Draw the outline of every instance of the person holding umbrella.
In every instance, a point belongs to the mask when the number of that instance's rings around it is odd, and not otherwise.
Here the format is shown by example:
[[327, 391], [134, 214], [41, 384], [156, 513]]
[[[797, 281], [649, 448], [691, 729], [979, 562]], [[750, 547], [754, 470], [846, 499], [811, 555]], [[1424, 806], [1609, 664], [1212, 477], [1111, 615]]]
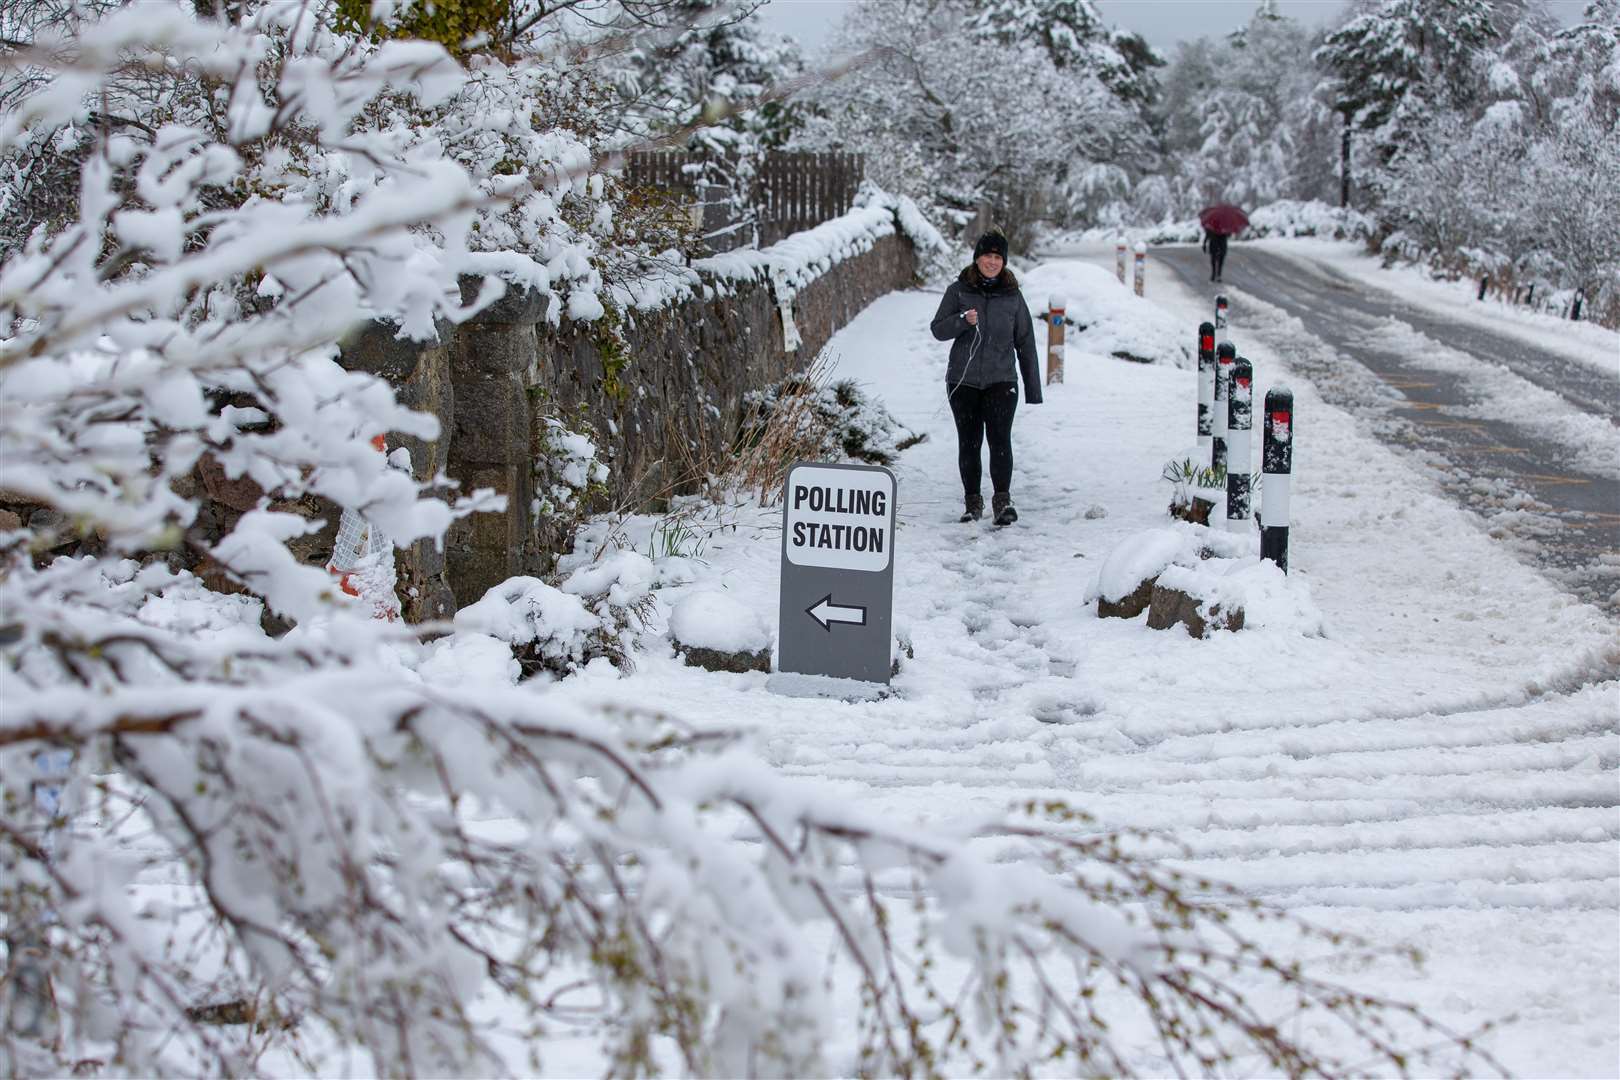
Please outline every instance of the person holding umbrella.
[[1200, 214], [1200, 223], [1204, 230], [1203, 250], [1208, 252], [1211, 260], [1211, 281], [1221, 281], [1228, 244], [1228, 237], [1242, 231], [1248, 224], [1247, 216], [1241, 209], [1230, 204], [1220, 204], [1203, 209]]
[[1204, 238], [1200, 249], [1209, 253], [1211, 265], [1211, 281], [1222, 281], [1221, 276], [1228, 245], [1228, 238], [1226, 234], [1214, 231], [1206, 227], [1204, 231]]

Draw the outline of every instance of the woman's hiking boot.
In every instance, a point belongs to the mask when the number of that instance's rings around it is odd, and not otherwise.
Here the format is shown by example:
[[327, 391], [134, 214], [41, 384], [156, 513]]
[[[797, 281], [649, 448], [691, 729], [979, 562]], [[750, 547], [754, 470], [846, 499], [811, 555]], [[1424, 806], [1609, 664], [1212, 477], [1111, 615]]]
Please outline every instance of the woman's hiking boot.
[[999, 492], [992, 495], [993, 522], [997, 526], [1007, 526], [1017, 521], [1018, 517], [1017, 510], [1011, 505], [1010, 493]]
[[964, 523], [981, 519], [984, 511], [984, 501], [982, 495], [975, 494], [965, 496], [965, 509], [959, 520]]

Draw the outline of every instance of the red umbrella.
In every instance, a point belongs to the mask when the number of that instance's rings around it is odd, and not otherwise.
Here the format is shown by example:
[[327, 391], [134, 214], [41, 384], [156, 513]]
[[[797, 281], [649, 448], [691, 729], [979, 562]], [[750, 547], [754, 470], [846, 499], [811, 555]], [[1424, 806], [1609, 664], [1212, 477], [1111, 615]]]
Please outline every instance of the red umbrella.
[[1199, 222], [1208, 231], [1219, 234], [1236, 235], [1250, 224], [1247, 215], [1239, 207], [1229, 204], [1219, 204], [1204, 208], [1200, 213]]

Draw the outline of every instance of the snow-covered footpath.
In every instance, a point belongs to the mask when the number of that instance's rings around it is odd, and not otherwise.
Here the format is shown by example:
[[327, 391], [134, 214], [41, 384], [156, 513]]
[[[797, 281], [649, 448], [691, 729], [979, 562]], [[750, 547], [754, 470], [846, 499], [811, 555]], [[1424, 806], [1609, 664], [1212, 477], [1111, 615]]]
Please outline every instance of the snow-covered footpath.
[[[1208, 301], [1155, 280], [1149, 300], [1132, 297], [1107, 271], [1083, 262], [1049, 262], [1022, 274], [1033, 310], [1058, 290], [1087, 330], [1070, 339], [1066, 385], [1047, 388], [1045, 405], [1021, 406], [1014, 434], [1019, 525], [957, 524], [960, 499], [943, 377], [946, 350], [926, 330], [939, 294], [922, 290], [886, 296], [831, 341], [839, 377], [854, 378], [925, 440], [899, 459], [896, 624], [913, 646], [885, 700], [854, 703], [777, 697], [763, 674], [715, 674], [685, 666], [663, 642], [625, 678], [597, 665], [550, 690], [593, 701], [653, 703], [689, 719], [745, 726], [760, 752], [783, 773], [813, 779], [898, 819], [940, 824], [993, 812], [1036, 794], [1065, 798], [1110, 826], [1153, 827], [1186, 844], [1196, 869], [1330, 925], [1420, 947], [1429, 959], [1419, 974], [1392, 966], [1355, 973], [1357, 985], [1413, 1001], [1460, 1030], [1514, 1015], [1489, 1045], [1509, 1068], [1524, 1075], [1613, 1076], [1620, 1067], [1620, 683], [1616, 625], [1517, 562], [1401, 460], [1297, 380], [1290, 609], [1259, 627], [1198, 640], [1134, 620], [1100, 620], [1086, 597], [1103, 559], [1138, 533], [1165, 525], [1169, 492], [1159, 470], [1192, 444], [1195, 392], [1190, 350]], [[747, 506], [718, 509], [714, 520], [737, 527], [688, 540], [681, 584], [660, 589], [660, 618], [693, 592], [722, 591], [775, 626], [781, 511]], [[1244, 346], [1256, 369], [1255, 399], [1289, 376], [1263, 349]], [[646, 551], [653, 521], [639, 518], [618, 531]], [[1179, 362], [1145, 365], [1112, 358], [1115, 349]]]

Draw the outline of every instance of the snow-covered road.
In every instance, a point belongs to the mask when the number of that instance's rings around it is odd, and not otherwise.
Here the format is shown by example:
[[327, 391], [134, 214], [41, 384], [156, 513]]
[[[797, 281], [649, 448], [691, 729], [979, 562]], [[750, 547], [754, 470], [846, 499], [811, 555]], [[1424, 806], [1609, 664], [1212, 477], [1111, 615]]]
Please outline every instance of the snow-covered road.
[[[1517, 1012], [1522, 1022], [1492, 1044], [1509, 1067], [1526, 1074], [1612, 1075], [1620, 1058], [1620, 734], [1620, 647], [1613, 622], [1517, 561], [1406, 461], [1294, 378], [1298, 427], [1291, 567], [1311, 602], [1295, 622], [1197, 640], [1135, 621], [1101, 620], [1083, 597], [1098, 565], [1117, 546], [1166, 521], [1161, 466], [1192, 443], [1196, 376], [1187, 367], [1127, 363], [1107, 355], [1128, 340], [1139, 353], [1186, 362], [1205, 298], [1160, 284], [1144, 302], [1092, 265], [1054, 261], [1029, 272], [1024, 288], [1036, 311], [1054, 289], [1068, 294], [1071, 314], [1093, 325], [1068, 350], [1068, 384], [1049, 388], [1045, 405], [1020, 407], [1014, 434], [1019, 525], [960, 524], [954, 438], [943, 392], [944, 349], [926, 330], [938, 293], [911, 291], [882, 298], [832, 340], [840, 376], [856, 378], [907, 426], [930, 436], [899, 459], [896, 625], [914, 646], [886, 700], [850, 704], [772, 696], [762, 675], [714, 675], [651, 656], [625, 681], [583, 677], [562, 685], [580, 696], [658, 703], [690, 719], [748, 723], [763, 754], [783, 772], [829, 784], [897, 819], [942, 824], [987, 816], [1030, 796], [1061, 798], [1095, 815], [1100, 826], [1164, 829], [1166, 856], [1329, 924], [1419, 946], [1433, 958], [1421, 977], [1393, 968], [1362, 973], [1364, 984], [1420, 1003], [1460, 1029]], [[775, 623], [778, 510], [745, 510], [705, 548], [697, 588], [723, 588]], [[1255, 347], [1256, 397], [1289, 375], [1275, 355]]]
[[1334, 246], [1265, 242], [1236, 245], [1221, 286], [1208, 285], [1206, 258], [1189, 246], [1156, 247], [1152, 256], [1158, 285], [1166, 269], [1194, 291], [1219, 289], [1230, 296], [1235, 336], [1242, 352], [1261, 339], [1310, 377], [1328, 400], [1359, 415], [1385, 442], [1414, 452], [1457, 502], [1480, 515], [1527, 560], [1582, 597], [1620, 616], [1620, 385], [1620, 341], [1596, 328], [1544, 317], [1508, 320], [1501, 305], [1476, 303], [1471, 311], [1436, 304], [1431, 290], [1402, 291], [1406, 280], [1370, 281]]

